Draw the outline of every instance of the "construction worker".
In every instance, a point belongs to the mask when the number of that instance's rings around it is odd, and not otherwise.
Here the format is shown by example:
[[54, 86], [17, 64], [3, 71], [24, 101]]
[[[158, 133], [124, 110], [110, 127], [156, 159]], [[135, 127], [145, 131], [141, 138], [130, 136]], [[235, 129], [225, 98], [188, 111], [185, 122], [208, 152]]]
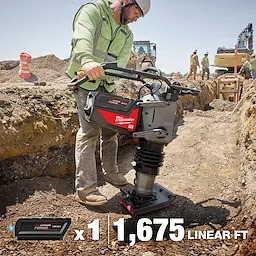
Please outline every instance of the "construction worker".
[[251, 65], [251, 77], [254, 79], [256, 79], [256, 61], [255, 54], [252, 54], [250, 63]]
[[186, 77], [187, 81], [189, 78], [193, 73], [193, 77], [195, 81], [196, 80], [197, 70], [197, 65], [200, 69], [200, 67], [197, 54], [197, 50], [194, 50], [190, 58], [190, 70]]
[[113, 93], [114, 89], [114, 82], [111, 78], [104, 76], [104, 70], [101, 65], [102, 62], [112, 61], [116, 61], [118, 66], [122, 67], [126, 66], [130, 56], [133, 42], [133, 34], [127, 24], [135, 22], [141, 17], [147, 14], [150, 8], [150, 0], [118, 0], [112, 3], [107, 0], [100, 0], [95, 3], [87, 3], [80, 7], [74, 18], [73, 25], [74, 33], [73, 33], [71, 54], [68, 68], [66, 72], [71, 79], [75, 77], [78, 79], [88, 75], [89, 80], [76, 89], [75, 96], [77, 105], [80, 128], [77, 133], [75, 151], [76, 171], [75, 178], [76, 200], [87, 205], [97, 206], [105, 204], [108, 199], [97, 190], [97, 176], [95, 156], [96, 145], [101, 135], [101, 152], [102, 168], [104, 175], [104, 179], [115, 186], [119, 186], [127, 184], [126, 178], [118, 171], [117, 164], [118, 136], [114, 131], [101, 127], [96, 124], [87, 121], [84, 110], [86, 103], [88, 93], [92, 90], [97, 90], [101, 92]]
[[204, 56], [201, 61], [202, 69], [202, 80], [204, 80], [204, 76], [206, 72], [207, 74], [207, 79], [209, 79], [210, 72], [209, 67], [209, 65], [208, 52], [206, 52], [205, 51]]
[[244, 76], [245, 79], [247, 79], [251, 78], [250, 69], [251, 71], [251, 65], [249, 61], [245, 58], [244, 57], [241, 59], [242, 65], [242, 66], [238, 74]]

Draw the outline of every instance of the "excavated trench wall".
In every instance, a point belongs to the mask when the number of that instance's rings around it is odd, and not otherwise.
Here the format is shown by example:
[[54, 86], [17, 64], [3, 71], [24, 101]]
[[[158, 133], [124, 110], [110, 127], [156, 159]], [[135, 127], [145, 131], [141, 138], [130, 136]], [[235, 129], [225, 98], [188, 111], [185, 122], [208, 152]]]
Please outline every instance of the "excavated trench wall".
[[241, 137], [241, 147], [243, 158], [243, 164], [244, 172], [246, 176], [246, 186], [248, 194], [253, 194], [256, 190], [256, 79], [254, 82], [245, 84], [245, 89], [246, 93], [243, 96], [243, 106], [241, 109], [241, 132], [242, 130]]
[[248, 223], [250, 224], [252, 220], [256, 221], [256, 203], [255, 205], [256, 197], [256, 79], [252, 82], [248, 81], [244, 85], [245, 92], [243, 96], [241, 101], [240, 114], [240, 127], [241, 131], [240, 136], [241, 162], [241, 170], [243, 174], [243, 178], [242, 183], [245, 186], [246, 196], [243, 208], [244, 212], [250, 215], [251, 219], [248, 219]]
[[0, 95], [1, 106], [0, 111], [1, 120], [0, 125], [0, 179], [2, 183], [16, 179], [29, 178], [35, 176], [42, 176], [46, 175], [55, 176], [61, 176], [73, 169], [73, 159], [74, 154], [73, 150], [74, 138], [77, 128], [78, 121], [75, 111], [75, 105], [72, 94], [67, 91], [59, 89], [37, 89], [24, 86], [24, 88], [11, 88], [3, 89]]

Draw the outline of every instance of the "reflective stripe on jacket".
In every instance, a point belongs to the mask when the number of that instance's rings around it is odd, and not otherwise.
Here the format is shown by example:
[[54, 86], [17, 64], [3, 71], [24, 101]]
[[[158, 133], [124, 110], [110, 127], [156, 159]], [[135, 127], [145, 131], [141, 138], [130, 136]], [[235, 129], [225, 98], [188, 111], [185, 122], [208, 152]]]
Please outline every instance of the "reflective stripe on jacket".
[[[70, 78], [74, 77], [76, 72], [78, 72], [83, 64], [93, 61], [100, 63], [108, 61], [117, 61], [118, 66], [125, 66], [129, 59], [133, 41], [133, 34], [127, 25], [121, 25], [116, 23], [112, 16], [112, 11], [107, 0], [101, 0], [96, 3], [87, 3], [80, 7], [74, 18], [73, 25], [74, 34], [73, 34], [71, 55], [68, 68], [66, 72]], [[94, 90], [98, 88], [99, 84], [103, 83], [106, 89], [110, 92], [114, 90], [113, 84], [113, 79], [105, 76], [92, 81], [88, 81], [80, 86], [89, 90]]]

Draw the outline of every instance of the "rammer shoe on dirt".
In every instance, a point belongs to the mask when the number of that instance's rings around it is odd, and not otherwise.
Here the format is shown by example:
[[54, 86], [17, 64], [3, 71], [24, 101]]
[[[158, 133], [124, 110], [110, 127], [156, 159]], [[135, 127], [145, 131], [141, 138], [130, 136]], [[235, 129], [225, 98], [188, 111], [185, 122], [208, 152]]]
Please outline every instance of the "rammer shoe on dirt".
[[104, 175], [104, 180], [115, 186], [122, 186], [128, 184], [128, 182], [124, 176], [118, 172], [112, 172]]
[[94, 191], [88, 194], [86, 194], [82, 191], [78, 191], [75, 196], [75, 200], [83, 204], [93, 206], [99, 206], [103, 205], [107, 203], [107, 198], [98, 191]]

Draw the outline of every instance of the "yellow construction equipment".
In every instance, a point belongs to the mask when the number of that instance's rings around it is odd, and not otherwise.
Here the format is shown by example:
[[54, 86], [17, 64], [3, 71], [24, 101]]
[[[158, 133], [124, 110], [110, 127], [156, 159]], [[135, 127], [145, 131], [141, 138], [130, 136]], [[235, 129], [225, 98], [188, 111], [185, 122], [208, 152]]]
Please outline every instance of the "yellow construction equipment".
[[[225, 73], [234, 73], [235, 52], [235, 48], [230, 48], [220, 47], [217, 49], [217, 53], [214, 58], [214, 66], [218, 68], [215, 71], [215, 77], [217, 77]], [[237, 55], [237, 65], [238, 71], [239, 71], [242, 65], [241, 58], [245, 58], [250, 61], [250, 56], [253, 52], [253, 28], [252, 23], [249, 23], [247, 27], [239, 34], [237, 42], [237, 46], [238, 50]]]
[[142, 70], [147, 68], [148, 67], [155, 67], [156, 63], [156, 44], [149, 41], [134, 41], [133, 44], [133, 50], [132, 50], [130, 59], [126, 67], [128, 68], [132, 68], [138, 70]]

